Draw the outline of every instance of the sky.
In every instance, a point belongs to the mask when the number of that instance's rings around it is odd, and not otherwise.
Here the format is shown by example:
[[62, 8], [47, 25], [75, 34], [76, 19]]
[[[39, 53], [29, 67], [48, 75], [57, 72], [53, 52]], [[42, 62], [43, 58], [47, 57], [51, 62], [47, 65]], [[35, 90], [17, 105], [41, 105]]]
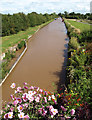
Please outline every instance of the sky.
[[52, 13], [54, 12], [59, 13], [63, 13], [65, 11], [69, 12], [70, 14], [70, 12], [81, 13], [86, 14], [84, 13], [89, 13], [90, 11], [90, 3], [92, 0], [0, 0], [0, 13], [5, 14], [9, 14], [7, 13], [11, 14], [21, 12], [25, 13], [25, 14], [33, 12], [41, 13], [45, 14], [43, 13]]

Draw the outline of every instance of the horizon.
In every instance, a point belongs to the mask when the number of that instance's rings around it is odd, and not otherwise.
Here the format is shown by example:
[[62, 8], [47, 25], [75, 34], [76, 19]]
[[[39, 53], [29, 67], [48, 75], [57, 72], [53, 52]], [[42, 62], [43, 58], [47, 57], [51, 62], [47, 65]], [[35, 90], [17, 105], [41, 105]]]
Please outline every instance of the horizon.
[[64, 13], [64, 11], [68, 11], [66, 12], [70, 13], [72, 12], [79, 13], [83, 14], [90, 13], [91, 9], [91, 0], [78, 0], [72, 1], [74, 0], [67, 0], [69, 1], [65, 0], [38, 0], [40, 1], [36, 0], [19, 0], [21, 1], [15, 0], [17, 1], [11, 0], [1, 0], [0, 5], [0, 13], [3, 14], [15, 14], [21, 12], [25, 13], [26, 14], [33, 12], [35, 12], [39, 14], [41, 13], [43, 14], [47, 13], [50, 14], [55, 12], [56, 14], [60, 13]]

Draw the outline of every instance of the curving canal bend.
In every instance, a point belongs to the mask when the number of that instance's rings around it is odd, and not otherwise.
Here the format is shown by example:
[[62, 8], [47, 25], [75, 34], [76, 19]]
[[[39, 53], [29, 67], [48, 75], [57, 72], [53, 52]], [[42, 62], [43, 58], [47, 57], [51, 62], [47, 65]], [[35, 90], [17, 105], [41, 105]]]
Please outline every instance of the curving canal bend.
[[61, 85], [65, 83], [65, 70], [67, 55], [67, 48], [68, 44], [66, 32], [66, 27], [65, 29], [64, 22], [63, 24], [60, 17], [59, 19], [55, 20], [49, 24], [38, 31], [29, 41], [28, 45], [28, 49], [25, 54], [17, 65], [11, 73], [3, 84], [2, 87], [2, 99], [5, 101], [10, 101], [10, 94], [14, 92], [10, 87], [11, 83], [15, 83], [18, 85], [22, 86], [24, 82], [26, 82], [31, 85], [39, 87], [47, 90], [54, 91], [59, 89]]

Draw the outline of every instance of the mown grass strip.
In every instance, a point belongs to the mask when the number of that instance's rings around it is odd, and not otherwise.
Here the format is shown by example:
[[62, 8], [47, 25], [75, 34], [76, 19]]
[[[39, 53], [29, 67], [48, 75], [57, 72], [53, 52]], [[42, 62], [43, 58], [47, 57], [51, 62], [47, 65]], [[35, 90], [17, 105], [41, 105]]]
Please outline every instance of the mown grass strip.
[[91, 25], [78, 22], [70, 20], [67, 20], [71, 25], [81, 30], [81, 32], [86, 31], [90, 31], [90, 29]]
[[29, 27], [26, 31], [21, 31], [16, 34], [8, 36], [2, 37], [2, 52], [5, 52], [8, 48], [13, 46], [19, 42], [20, 41], [24, 39], [28, 39], [28, 36], [32, 35], [40, 28], [44, 26], [53, 21], [54, 20], [51, 20], [41, 25], [33, 27]]

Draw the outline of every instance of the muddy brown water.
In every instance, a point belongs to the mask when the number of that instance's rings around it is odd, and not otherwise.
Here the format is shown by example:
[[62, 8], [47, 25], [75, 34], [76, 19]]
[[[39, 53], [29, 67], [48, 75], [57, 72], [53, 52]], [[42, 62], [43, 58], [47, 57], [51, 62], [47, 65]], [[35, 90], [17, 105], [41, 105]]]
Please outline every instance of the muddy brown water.
[[24, 82], [26, 82], [31, 85], [35, 86], [51, 91], [55, 91], [59, 89], [61, 85], [65, 83], [65, 70], [67, 55], [67, 46], [68, 42], [67, 40], [66, 29], [64, 25], [65, 24], [61, 22], [61, 19], [57, 19], [52, 22], [38, 31], [29, 41], [28, 45], [28, 49], [25, 54], [17, 65], [11, 73], [3, 84], [2, 87], [2, 100], [5, 101], [10, 101], [10, 94], [11, 94], [15, 91], [10, 88], [11, 83], [15, 82], [17, 86], [22, 86]]

